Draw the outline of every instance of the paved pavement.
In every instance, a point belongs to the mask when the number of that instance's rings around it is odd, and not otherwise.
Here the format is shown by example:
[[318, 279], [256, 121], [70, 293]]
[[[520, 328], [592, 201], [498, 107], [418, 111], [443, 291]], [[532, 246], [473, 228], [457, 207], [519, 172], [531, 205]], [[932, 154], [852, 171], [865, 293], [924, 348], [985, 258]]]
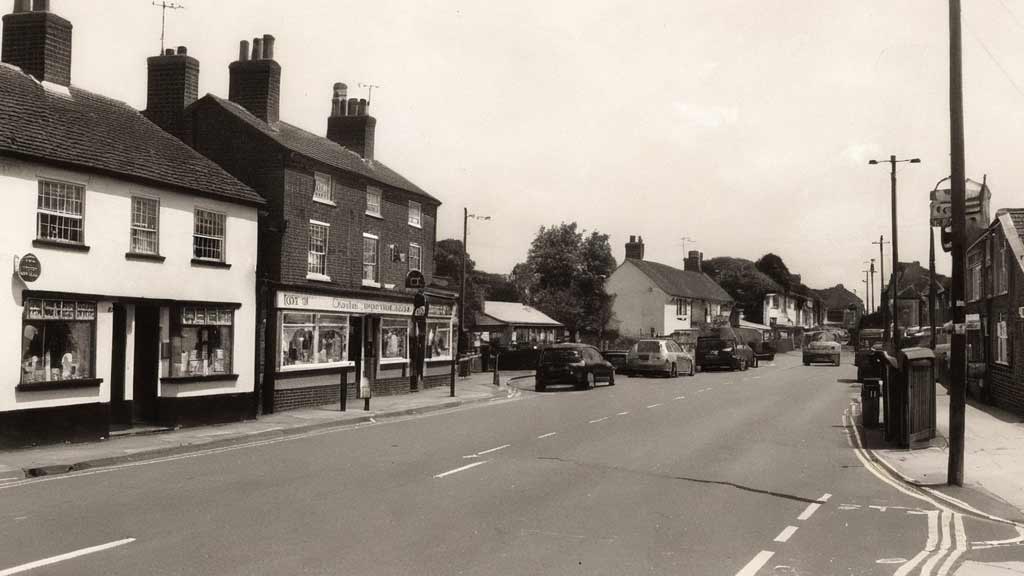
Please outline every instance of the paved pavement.
[[929, 447], [911, 450], [895, 448], [878, 448], [873, 452], [899, 475], [908, 481], [930, 486], [944, 494], [966, 501], [973, 506], [989, 513], [1024, 523], [1024, 418], [989, 406], [968, 405], [965, 420], [964, 489], [946, 487], [948, 458], [949, 402], [950, 398], [943, 387], [938, 386], [936, 398], [936, 413], [937, 437], [931, 442]]
[[621, 574], [831, 575], [970, 574], [964, 570], [1008, 570], [1024, 553], [1017, 527], [953, 507], [895, 479], [872, 461], [851, 421], [859, 394], [852, 365], [803, 367], [797, 355], [786, 354], [747, 372], [715, 372], [674, 379], [620, 378], [616, 386], [584, 391], [557, 388], [538, 394], [525, 385], [517, 402], [485, 402], [441, 412], [335, 427], [142, 462], [0, 484], [0, 573], [32, 565], [45, 574]]
[[337, 403], [320, 407], [288, 411], [264, 416], [256, 420], [229, 424], [168, 430], [155, 428], [141, 430], [135, 434], [116, 436], [102, 442], [52, 445], [20, 450], [0, 451], [0, 485], [27, 477], [55, 474], [185, 453], [197, 450], [265, 440], [314, 430], [453, 408], [467, 404], [508, 398], [516, 394], [519, 389], [507, 387], [509, 380], [531, 375], [528, 371], [507, 371], [501, 373], [501, 386], [493, 385], [493, 373], [478, 373], [466, 378], [456, 378], [456, 397], [450, 397], [450, 387], [430, 388], [414, 394], [371, 398], [370, 411], [364, 411], [364, 400], [350, 400], [344, 413]]

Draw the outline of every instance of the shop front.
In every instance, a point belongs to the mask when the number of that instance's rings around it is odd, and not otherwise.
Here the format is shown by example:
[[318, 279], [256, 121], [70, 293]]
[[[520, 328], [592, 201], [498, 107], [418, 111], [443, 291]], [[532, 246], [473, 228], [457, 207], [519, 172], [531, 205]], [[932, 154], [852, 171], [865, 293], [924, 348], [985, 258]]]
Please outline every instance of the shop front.
[[273, 403], [275, 411], [339, 402], [343, 388], [348, 399], [405, 393], [443, 384], [450, 371], [454, 309], [451, 304], [431, 304], [426, 318], [413, 317], [416, 309], [412, 300], [397, 301], [280, 290], [276, 295], [276, 352], [274, 356]]

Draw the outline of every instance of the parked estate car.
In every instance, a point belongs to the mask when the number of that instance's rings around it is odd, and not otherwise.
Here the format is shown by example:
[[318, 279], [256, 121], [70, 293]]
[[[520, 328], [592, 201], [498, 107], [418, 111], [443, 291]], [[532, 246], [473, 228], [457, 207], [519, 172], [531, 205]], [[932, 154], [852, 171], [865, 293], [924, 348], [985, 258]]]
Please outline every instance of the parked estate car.
[[757, 365], [757, 359], [750, 347], [734, 339], [715, 336], [706, 336], [697, 338], [696, 355], [696, 365], [701, 371], [710, 368], [726, 368], [734, 370], [745, 370], [749, 367]]
[[813, 362], [827, 361], [836, 366], [840, 366], [841, 345], [834, 333], [827, 331], [811, 331], [804, 334], [802, 346], [803, 352], [803, 362], [805, 366], [809, 365]]
[[597, 382], [607, 382], [610, 386], [615, 384], [615, 367], [603, 357], [598, 349], [590, 345], [575, 343], [564, 343], [545, 347], [540, 353], [535, 378], [535, 390], [542, 393], [549, 384], [573, 384], [579, 389], [594, 388]]
[[883, 367], [879, 353], [883, 348], [884, 341], [883, 337], [885, 332], [881, 329], [862, 329], [859, 334], [857, 347], [854, 362], [857, 368], [857, 381], [862, 382], [868, 379], [882, 379]]
[[693, 357], [685, 351], [674, 341], [670, 339], [642, 339], [629, 352], [626, 362], [626, 369], [631, 376], [640, 373], [660, 373], [670, 377], [675, 377], [681, 374], [693, 375], [695, 370]]
[[626, 365], [629, 352], [628, 350], [603, 350], [601, 353], [605, 360], [611, 363], [615, 369], [617, 373], [622, 374], [626, 372]]
[[752, 349], [756, 360], [765, 359], [771, 361], [775, 359], [776, 347], [775, 341], [771, 337], [771, 332], [759, 329], [746, 327], [734, 327], [733, 332], [740, 338]]

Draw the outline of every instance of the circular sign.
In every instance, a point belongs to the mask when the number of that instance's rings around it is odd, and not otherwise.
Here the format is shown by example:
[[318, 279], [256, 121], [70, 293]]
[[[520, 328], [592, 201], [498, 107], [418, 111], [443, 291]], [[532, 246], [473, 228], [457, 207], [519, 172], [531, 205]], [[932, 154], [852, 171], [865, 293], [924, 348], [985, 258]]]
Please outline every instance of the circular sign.
[[414, 269], [409, 271], [406, 277], [406, 288], [421, 288], [425, 287], [425, 279], [423, 273]]
[[33, 254], [29, 253], [24, 256], [19, 260], [17, 272], [19, 277], [26, 283], [33, 282], [39, 278], [41, 274], [41, 264], [37, 257]]

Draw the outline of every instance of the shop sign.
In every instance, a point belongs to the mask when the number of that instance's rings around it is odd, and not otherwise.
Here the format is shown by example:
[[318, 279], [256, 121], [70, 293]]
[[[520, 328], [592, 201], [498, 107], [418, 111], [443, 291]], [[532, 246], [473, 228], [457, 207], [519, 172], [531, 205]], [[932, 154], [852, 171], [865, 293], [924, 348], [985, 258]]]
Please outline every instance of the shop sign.
[[967, 314], [965, 318], [966, 322], [966, 330], [972, 331], [976, 331], [981, 329], [981, 325], [980, 314]]
[[33, 254], [29, 253], [19, 259], [17, 263], [17, 274], [24, 282], [29, 283], [33, 282], [41, 276], [41, 264], [37, 257]]

